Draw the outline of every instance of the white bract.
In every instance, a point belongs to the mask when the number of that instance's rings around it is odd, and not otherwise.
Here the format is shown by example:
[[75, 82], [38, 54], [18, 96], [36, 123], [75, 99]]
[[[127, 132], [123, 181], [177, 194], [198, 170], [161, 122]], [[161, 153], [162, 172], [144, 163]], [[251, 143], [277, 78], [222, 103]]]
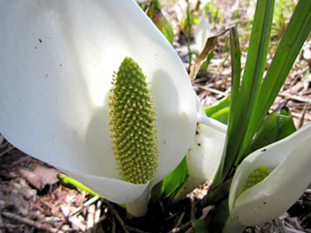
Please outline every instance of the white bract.
[[224, 149], [227, 127], [226, 125], [211, 118], [209, 118], [201, 114], [198, 114], [198, 123], [195, 139], [187, 156], [187, 160], [189, 171], [190, 178], [192, 178], [197, 181], [190, 182], [193, 189], [199, 185], [206, 181], [210, 183], [212, 182], [216, 174], [221, 158]]
[[[224, 232], [232, 232], [233, 228], [242, 230], [246, 226], [260, 225], [279, 216], [289, 209], [291, 205], [295, 203], [310, 183], [311, 179], [311, 124], [308, 124], [291, 135], [282, 140], [260, 149], [248, 156], [241, 164], [234, 175], [230, 190], [229, 199], [230, 220], [227, 223]], [[265, 179], [254, 186], [241, 193], [241, 190], [250, 173], [262, 165], [266, 166], [271, 172]]]
[[181, 61], [170, 44], [139, 7], [135, 1], [125, 0], [112, 1], [108, 0], [80, 1], [37, 1], [31, 0], [9, 1], [2, 0], [0, 5], [0, 130], [7, 140], [27, 154], [53, 165], [109, 200], [119, 203], [131, 203], [142, 195], [146, 196], [147, 184], [137, 185], [122, 181], [113, 156], [109, 127], [109, 111], [108, 104], [113, 72], [117, 71], [124, 57], [132, 57], [140, 66], [150, 84], [155, 101], [160, 153], [158, 171], [151, 185], [157, 183], [170, 173], [180, 162], [190, 148], [195, 134], [196, 122], [196, 104], [190, 81]]
[[198, 114], [198, 121], [195, 138], [187, 155], [187, 160], [188, 170], [189, 176], [187, 180], [187, 183], [182, 192], [178, 195], [176, 200], [179, 200], [200, 185], [205, 182], [211, 184], [216, 174], [218, 166], [219, 166], [225, 143], [227, 127], [226, 125], [211, 118], [205, 116], [203, 108]]

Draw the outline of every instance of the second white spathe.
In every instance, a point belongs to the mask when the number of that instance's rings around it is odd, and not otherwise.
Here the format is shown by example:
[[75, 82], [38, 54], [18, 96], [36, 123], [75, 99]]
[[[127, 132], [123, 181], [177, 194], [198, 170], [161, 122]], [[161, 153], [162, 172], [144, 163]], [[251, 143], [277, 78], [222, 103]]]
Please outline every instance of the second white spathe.
[[[231, 219], [245, 226], [252, 226], [262, 224], [281, 215], [293, 205], [303, 193], [309, 184], [311, 180], [311, 124], [308, 124], [289, 136], [282, 140], [260, 149], [248, 156], [241, 164], [238, 168], [235, 174], [231, 185], [229, 197], [229, 207]], [[251, 172], [264, 164], [271, 172], [265, 179], [256, 185], [241, 193], [241, 190], [245, 181]]]

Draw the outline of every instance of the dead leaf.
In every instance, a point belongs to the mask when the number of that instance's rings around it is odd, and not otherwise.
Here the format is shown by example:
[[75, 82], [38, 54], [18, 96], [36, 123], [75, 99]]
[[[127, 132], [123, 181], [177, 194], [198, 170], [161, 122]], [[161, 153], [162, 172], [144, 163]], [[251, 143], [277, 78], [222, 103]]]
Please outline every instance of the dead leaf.
[[48, 184], [51, 188], [51, 186], [59, 181], [57, 176], [60, 172], [54, 168], [51, 168], [37, 164], [33, 169], [22, 167], [24, 168], [19, 168], [18, 170], [22, 177], [26, 179], [29, 183], [39, 191], [42, 191]]
[[205, 44], [205, 46], [202, 52], [200, 53], [195, 62], [190, 68], [190, 80], [194, 80], [199, 70], [201, 65], [210, 52], [211, 51], [213, 50], [217, 43], [218, 39], [218, 37], [223, 36], [226, 32], [230, 30], [230, 28], [226, 28], [225, 30], [218, 34], [214, 36], [208, 38]]

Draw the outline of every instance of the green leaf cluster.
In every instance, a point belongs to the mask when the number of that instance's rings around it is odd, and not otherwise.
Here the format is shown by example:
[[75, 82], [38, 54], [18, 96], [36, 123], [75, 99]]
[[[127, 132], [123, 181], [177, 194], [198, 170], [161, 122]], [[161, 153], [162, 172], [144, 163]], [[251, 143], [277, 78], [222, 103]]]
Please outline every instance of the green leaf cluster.
[[227, 179], [233, 176], [236, 167], [250, 152], [250, 147], [256, 134], [281, 88], [299, 52], [311, 29], [311, 5], [309, 1], [303, 0], [299, 1], [277, 49], [268, 70], [266, 70], [268, 49], [272, 24], [274, 5], [274, 1], [268, 0], [257, 1], [257, 2], [246, 63], [243, 76], [241, 74], [241, 55], [236, 26], [230, 29], [230, 48], [232, 67], [232, 73], [231, 98], [226, 148], [222, 160], [212, 187], [214, 188], [222, 183]]

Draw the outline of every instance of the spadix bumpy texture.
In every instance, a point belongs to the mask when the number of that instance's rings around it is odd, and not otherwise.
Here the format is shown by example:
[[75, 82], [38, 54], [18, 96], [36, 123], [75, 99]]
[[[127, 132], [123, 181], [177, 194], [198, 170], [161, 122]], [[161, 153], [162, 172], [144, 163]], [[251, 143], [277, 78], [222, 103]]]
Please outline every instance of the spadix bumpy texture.
[[263, 165], [257, 168], [253, 171], [250, 174], [243, 185], [241, 192], [241, 193], [254, 186], [266, 178], [270, 173], [270, 170], [265, 166]]
[[157, 171], [158, 165], [158, 158], [159, 154], [157, 134], [157, 126], [155, 123], [155, 109], [151, 95], [146, 82], [146, 78], [138, 64], [132, 58], [126, 57], [121, 64], [117, 73], [113, 77], [110, 101], [109, 105], [111, 121], [110, 120], [113, 142], [113, 149], [116, 162], [121, 175], [125, 181], [136, 184], [144, 184], [153, 179]]

